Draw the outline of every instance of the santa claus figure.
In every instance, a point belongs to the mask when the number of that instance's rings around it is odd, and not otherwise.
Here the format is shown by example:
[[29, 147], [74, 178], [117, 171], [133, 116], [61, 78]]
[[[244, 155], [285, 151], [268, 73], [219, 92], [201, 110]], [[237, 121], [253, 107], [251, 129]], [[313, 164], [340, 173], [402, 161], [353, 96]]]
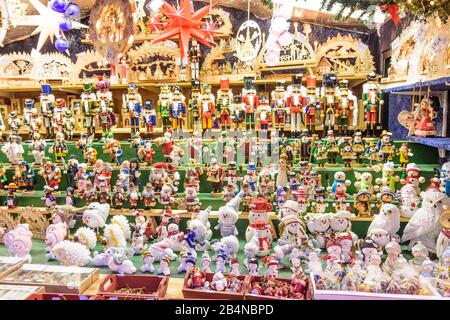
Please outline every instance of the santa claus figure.
[[202, 127], [203, 131], [210, 131], [213, 127], [216, 110], [214, 95], [211, 92], [211, 86], [208, 84], [203, 84], [202, 90], [202, 94], [200, 97], [201, 115], [202, 123]]
[[259, 99], [256, 92], [255, 81], [254, 77], [244, 77], [244, 87], [242, 101], [245, 105], [245, 117], [246, 127], [247, 131], [254, 129], [255, 123], [255, 112], [259, 105]]
[[163, 137], [159, 140], [159, 144], [163, 149], [163, 155], [165, 159], [166, 162], [170, 162], [170, 157], [173, 150], [174, 144], [174, 142], [172, 138], [172, 132], [170, 129], [165, 132]]
[[285, 125], [289, 124], [288, 113], [286, 107], [286, 90], [285, 92], [284, 82], [280, 81], [276, 83], [276, 87], [272, 94], [273, 98], [272, 104], [274, 127], [277, 130], [284, 130]]
[[306, 88], [302, 84], [302, 74], [292, 75], [292, 85], [291, 92], [287, 100], [287, 106], [289, 109], [291, 121], [291, 137], [298, 137], [301, 131], [302, 121], [302, 116], [303, 112], [306, 107]]
[[223, 78], [220, 81], [220, 88], [217, 92], [217, 97], [216, 104], [219, 120], [220, 118], [220, 124], [221, 130], [226, 130], [230, 129], [231, 125], [231, 110], [230, 108], [233, 101], [233, 94], [230, 88], [230, 83], [229, 79]]
[[219, 193], [222, 191], [223, 179], [223, 169], [220, 165], [215, 158], [213, 158], [207, 171], [207, 179], [211, 184], [213, 191], [213, 193]]
[[380, 89], [377, 78], [375, 73], [370, 73], [367, 78], [367, 83], [363, 85], [363, 105], [365, 109], [365, 117], [367, 129], [367, 136], [375, 137], [375, 131], [380, 119], [381, 114], [381, 110], [384, 103], [381, 90]]
[[149, 177], [149, 182], [153, 185], [155, 192], [160, 192], [162, 187], [167, 179], [167, 175], [168, 165], [167, 163], [159, 162], [160, 163], [155, 163], [152, 167]]

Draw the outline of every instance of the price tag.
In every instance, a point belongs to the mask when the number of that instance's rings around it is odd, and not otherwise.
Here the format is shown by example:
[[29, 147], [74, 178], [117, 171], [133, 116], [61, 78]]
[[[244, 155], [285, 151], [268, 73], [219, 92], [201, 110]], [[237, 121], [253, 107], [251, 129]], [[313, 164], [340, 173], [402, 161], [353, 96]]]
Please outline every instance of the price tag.
[[444, 45], [448, 43], [448, 39], [446, 35], [443, 33], [439, 33], [432, 41], [429, 48], [431, 52], [436, 52], [440, 50]]
[[417, 30], [413, 38], [416, 43], [420, 43], [424, 41], [427, 31], [427, 27], [425, 25], [421, 25]]
[[393, 42], [392, 40], [391, 46], [392, 50], [394, 50], [399, 46], [400, 42], [400, 38], [398, 36]]

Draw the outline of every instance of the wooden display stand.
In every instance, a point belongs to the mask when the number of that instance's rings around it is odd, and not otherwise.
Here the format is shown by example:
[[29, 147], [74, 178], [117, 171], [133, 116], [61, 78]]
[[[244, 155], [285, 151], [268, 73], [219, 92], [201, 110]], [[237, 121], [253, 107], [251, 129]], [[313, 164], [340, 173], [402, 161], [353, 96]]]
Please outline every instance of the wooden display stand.
[[[98, 295], [106, 297], [105, 299], [113, 297], [123, 300], [128, 299], [159, 299], [164, 297], [166, 293], [169, 281], [169, 277], [165, 276], [152, 276], [130, 275], [108, 275], [103, 280], [100, 285], [98, 292]], [[142, 287], [143, 293], [124, 293], [117, 291], [124, 288], [135, 289]]]

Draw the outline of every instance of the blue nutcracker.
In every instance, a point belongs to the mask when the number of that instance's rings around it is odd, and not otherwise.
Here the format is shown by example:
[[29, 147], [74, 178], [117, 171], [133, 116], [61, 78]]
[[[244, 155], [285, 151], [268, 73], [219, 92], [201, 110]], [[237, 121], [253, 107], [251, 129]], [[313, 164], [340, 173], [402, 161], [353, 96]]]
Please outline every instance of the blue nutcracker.
[[134, 84], [130, 84], [128, 89], [128, 93], [125, 97], [125, 106], [130, 115], [131, 129], [133, 133], [139, 132], [140, 124], [140, 119], [142, 111], [142, 98], [138, 91], [138, 87]]
[[178, 131], [178, 135], [181, 133], [186, 115], [186, 111], [185, 96], [183, 95], [179, 86], [174, 86], [172, 94], [172, 100], [169, 107], [169, 116], [172, 121], [172, 127], [174, 130], [174, 132]]
[[146, 100], [146, 101], [142, 116], [146, 129], [146, 132], [149, 133], [153, 132], [153, 127], [156, 126], [156, 112], [154, 108], [154, 105], [152, 100]]

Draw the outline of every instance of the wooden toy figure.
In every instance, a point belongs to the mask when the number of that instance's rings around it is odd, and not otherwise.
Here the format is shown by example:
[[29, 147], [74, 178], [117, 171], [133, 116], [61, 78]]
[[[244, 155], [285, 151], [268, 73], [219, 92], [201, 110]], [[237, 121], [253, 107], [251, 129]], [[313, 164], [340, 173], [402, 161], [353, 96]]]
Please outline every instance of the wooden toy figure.
[[257, 119], [260, 139], [265, 138], [263, 139], [267, 139], [268, 137], [269, 126], [272, 121], [271, 119], [272, 113], [272, 111], [268, 101], [265, 97], [260, 98], [260, 103], [256, 111]]
[[93, 89], [93, 83], [90, 81], [88, 81], [83, 83], [83, 92], [81, 95], [81, 109], [83, 116], [83, 126], [86, 130], [88, 136], [95, 134], [96, 120], [99, 105], [96, 94]]
[[436, 131], [435, 126], [432, 121], [438, 116], [432, 105], [432, 101], [428, 98], [422, 99], [419, 107], [415, 110], [414, 119], [415, 120], [413, 133], [409, 135], [414, 135], [419, 137], [436, 136]]
[[211, 184], [213, 193], [219, 193], [222, 191], [223, 179], [223, 168], [218, 164], [216, 159], [214, 157], [211, 161], [210, 165], [207, 170], [207, 179]]
[[19, 133], [19, 131], [22, 126], [22, 121], [14, 110], [10, 113], [10, 117], [8, 119], [8, 125], [10, 129], [11, 134], [18, 135]]
[[357, 166], [361, 166], [363, 165], [362, 158], [366, 149], [364, 140], [362, 139], [362, 135], [360, 131], [356, 131], [350, 144], [351, 144], [351, 151], [353, 152], [355, 159], [356, 163], [354, 164]]
[[92, 143], [89, 143], [83, 153], [83, 156], [90, 165], [93, 165], [97, 160], [97, 150], [93, 147]]
[[220, 88], [217, 92], [216, 107], [218, 113], [218, 117], [220, 120], [220, 127], [222, 131], [231, 129], [231, 105], [233, 101], [233, 94], [230, 88], [230, 83], [229, 79], [225, 78], [220, 78]]
[[255, 112], [259, 105], [259, 100], [256, 92], [255, 81], [255, 77], [244, 77], [244, 87], [242, 101], [245, 105], [245, 114], [246, 130], [248, 131], [254, 129], [255, 123]]
[[14, 135], [10, 135], [7, 142], [1, 147], [2, 152], [6, 154], [6, 155], [10, 164], [15, 165], [23, 161], [23, 157], [24, 149], [21, 143], [21, 138], [18, 136]]
[[384, 104], [382, 93], [379, 86], [376, 75], [375, 73], [370, 73], [367, 78], [367, 83], [363, 85], [363, 105], [365, 108], [365, 117], [367, 129], [367, 136], [375, 137], [375, 131], [377, 126], [380, 122], [382, 108]]
[[131, 134], [139, 132], [140, 124], [140, 119], [142, 111], [142, 98], [138, 91], [136, 84], [130, 84], [128, 88], [128, 92], [123, 98], [123, 107], [124, 111], [129, 113], [130, 117]]
[[171, 102], [169, 106], [169, 111], [170, 119], [172, 120], [172, 124], [171, 128], [177, 133], [177, 137], [181, 135], [184, 123], [186, 116], [186, 110], [185, 97], [182, 93], [180, 86], [174, 86], [172, 92], [172, 98]]
[[46, 185], [45, 187], [44, 185], [44, 196], [40, 199], [44, 201], [44, 203], [45, 207], [49, 210], [54, 208], [56, 205], [56, 198], [54, 194], [53, 193], [54, 189]]
[[276, 82], [276, 87], [272, 94], [273, 96], [272, 107], [273, 113], [272, 117], [273, 121], [273, 128], [276, 130], [284, 131], [284, 127], [288, 124], [288, 114], [286, 104], [286, 99], [285, 82], [281, 81]]
[[207, 130], [211, 130], [213, 127], [214, 120], [216, 112], [216, 109], [214, 96], [211, 92], [211, 86], [208, 84], [203, 84], [202, 89], [202, 93], [200, 97], [201, 112], [202, 126], [203, 132]]
[[376, 145], [377, 150], [381, 155], [383, 164], [387, 161], [393, 161], [394, 156], [396, 152], [396, 148], [392, 140], [392, 133], [385, 130], [384, 129], [380, 136], [380, 140], [378, 141]]
[[172, 96], [169, 85], [164, 83], [161, 87], [158, 102], [158, 112], [162, 120], [163, 130], [164, 133], [170, 126], [170, 105], [172, 97]]
[[363, 189], [358, 192], [355, 196], [354, 207], [356, 215], [360, 217], [370, 217], [371, 215], [371, 206], [370, 202], [371, 196], [370, 192], [367, 190]]
[[231, 106], [231, 118], [233, 125], [233, 129], [239, 131], [237, 132], [242, 132], [243, 127], [245, 118], [245, 109], [241, 96], [234, 96], [233, 103]]
[[39, 130], [41, 126], [40, 117], [39, 117], [37, 108], [35, 106], [35, 101], [32, 99], [26, 99], [25, 101], [24, 116], [24, 123], [28, 128], [31, 137], [35, 132], [36, 134]]
[[320, 107], [320, 102], [317, 98], [317, 88], [316, 83], [317, 79], [315, 75], [308, 75], [306, 79], [306, 98], [305, 119], [305, 123], [306, 127], [309, 131], [314, 132], [316, 123], [316, 115], [319, 111]]
[[121, 185], [120, 181], [117, 181], [116, 185], [114, 186], [112, 200], [112, 204], [114, 208], [118, 209], [122, 209], [124, 201], [125, 201], [125, 193]]
[[193, 38], [191, 43], [191, 47], [189, 50], [189, 58], [191, 73], [191, 77], [194, 81], [199, 79], [199, 72], [200, 70], [199, 65], [201, 54], [200, 48], [198, 43], [196, 39]]
[[340, 154], [344, 164], [344, 167], [348, 170], [350, 170], [352, 165], [352, 162], [355, 158], [355, 156], [353, 152], [350, 144], [347, 143], [346, 142], [342, 148], [341, 147]]
[[147, 210], [151, 210], [156, 204], [156, 196], [155, 194], [153, 185], [151, 183], [147, 183], [142, 193], [142, 196], [144, 204], [144, 208]]
[[68, 141], [72, 141], [75, 127], [75, 119], [74, 119], [72, 111], [69, 109], [68, 108], [65, 112], [65, 116], [63, 122], [63, 130], [65, 137]]
[[46, 134], [47, 138], [54, 138], [54, 126], [55, 128], [54, 119], [55, 96], [52, 93], [51, 86], [48, 84], [41, 84], [40, 106], [41, 112], [43, 119], [43, 123], [46, 130]]
[[323, 75], [323, 85], [325, 92], [325, 94], [322, 99], [321, 104], [321, 108], [322, 112], [325, 112], [323, 125], [325, 130], [333, 130], [335, 125], [335, 119], [337, 108], [338, 102], [336, 94], [337, 79], [336, 74], [332, 73], [328, 73]]
[[67, 154], [68, 152], [68, 148], [66, 143], [65, 142], [64, 138], [64, 134], [60, 132], [59, 131], [56, 135], [55, 141], [53, 146], [49, 148], [49, 152], [54, 154], [56, 163], [62, 163], [64, 162], [64, 158]]
[[65, 115], [67, 109], [65, 100], [61, 98], [57, 98], [55, 101], [54, 116], [54, 120], [57, 134], [58, 133], [62, 133], [64, 129], [64, 125]]
[[102, 141], [106, 140], [106, 137], [110, 132], [112, 126], [116, 125], [116, 117], [114, 113], [114, 105], [110, 88], [110, 80], [100, 78], [96, 85], [97, 90], [97, 97], [99, 101], [99, 109], [98, 111], [99, 123], [102, 129], [103, 136]]
[[410, 159], [413, 155], [410, 148], [408, 148], [408, 144], [406, 143], [402, 143], [402, 145], [397, 152], [397, 154], [399, 157], [399, 161], [402, 168], [406, 168], [409, 163]]
[[201, 116], [200, 107], [201, 89], [199, 80], [192, 80], [191, 85], [191, 93], [187, 108], [188, 108], [187, 113], [187, 129], [195, 131], [199, 130], [199, 125]]
[[56, 165], [51, 162], [46, 162], [42, 168], [39, 173], [44, 179], [47, 186], [48, 186], [54, 190], [58, 189], [61, 182], [61, 179], [62, 175], [61, 171]]
[[8, 194], [6, 198], [5, 204], [8, 208], [9, 209], [13, 209], [17, 207], [19, 203], [18, 200], [18, 198], [16, 196], [17, 185], [13, 183], [9, 183], [5, 188], [8, 192]]
[[153, 132], [153, 128], [156, 126], [157, 118], [153, 103], [153, 101], [150, 102], [152, 103], [145, 104], [142, 115], [143, 121], [145, 125], [146, 131], [147, 133], [151, 133]]
[[340, 80], [339, 83], [339, 97], [338, 108], [336, 112], [338, 124], [338, 130], [339, 134], [348, 135], [348, 127], [353, 121], [353, 111], [355, 107], [354, 102], [350, 97], [349, 90], [348, 86], [349, 82], [348, 80]]
[[325, 142], [325, 146], [327, 154], [328, 162], [328, 166], [336, 166], [337, 164], [336, 160], [339, 152], [339, 149], [333, 130], [328, 130]]
[[290, 96], [287, 99], [287, 106], [289, 109], [290, 117], [290, 121], [291, 137], [299, 137], [301, 130], [302, 122], [304, 122], [302, 119], [304, 110], [306, 107], [306, 90], [304, 86], [302, 86], [302, 74], [292, 75], [292, 87]]

